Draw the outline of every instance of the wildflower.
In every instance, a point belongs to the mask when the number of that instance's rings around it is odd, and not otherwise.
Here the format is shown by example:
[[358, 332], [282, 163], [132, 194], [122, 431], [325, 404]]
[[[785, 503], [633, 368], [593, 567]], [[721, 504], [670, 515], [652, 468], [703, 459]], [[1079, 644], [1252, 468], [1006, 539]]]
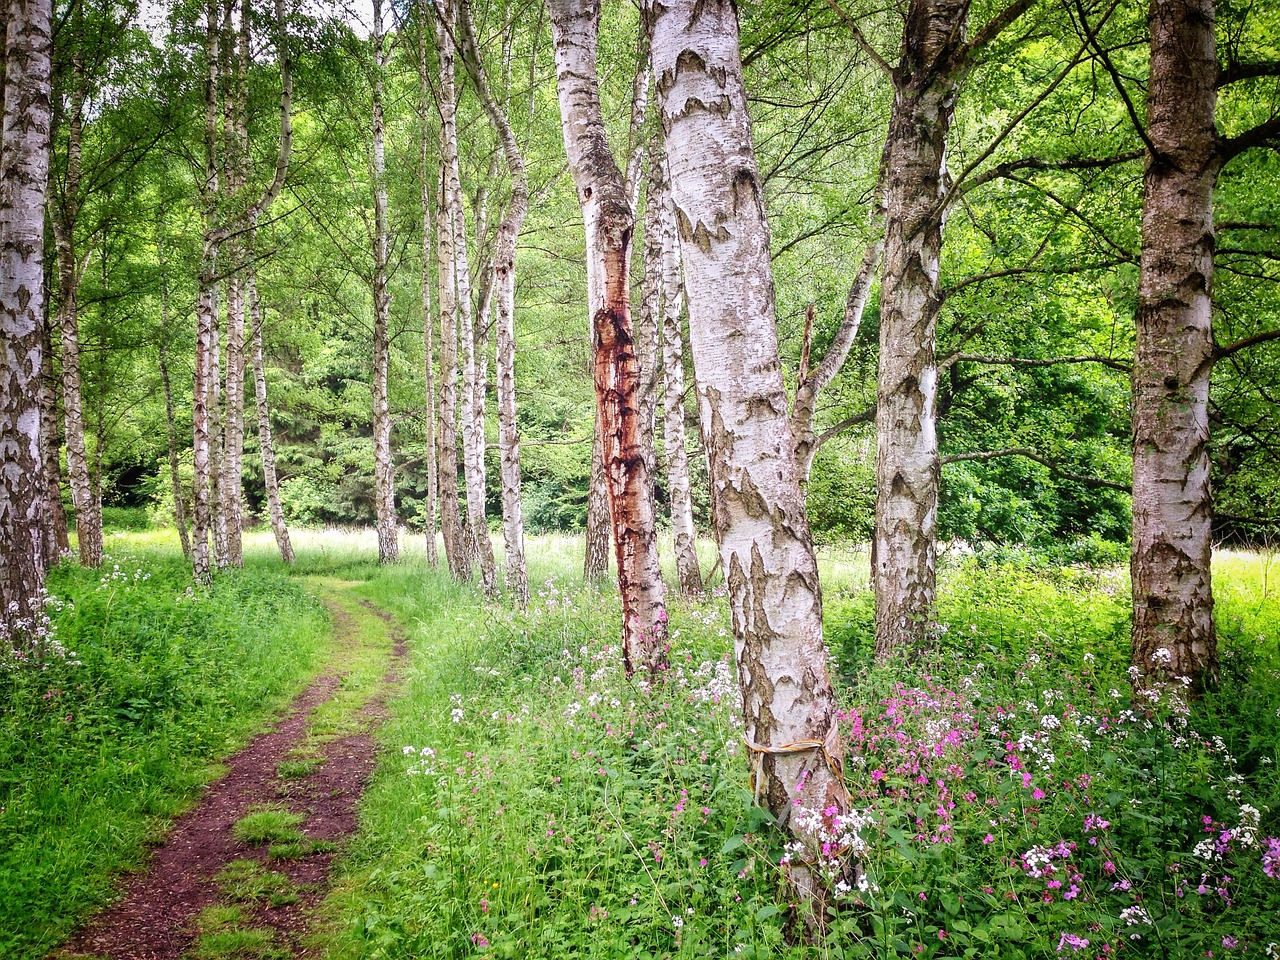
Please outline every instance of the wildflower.
[[1239, 943], [1238, 938], [1231, 936], [1224, 936], [1221, 941], [1222, 946], [1226, 949], [1235, 949]]
[[1280, 838], [1270, 836], [1267, 840], [1267, 849], [1264, 853], [1262, 859], [1264, 874], [1274, 879], [1280, 879]]
[[1060, 937], [1056, 952], [1061, 953], [1065, 947], [1070, 947], [1073, 953], [1077, 952], [1088, 947], [1090, 943], [1089, 939], [1074, 934], [1063, 932]]
[[464, 710], [461, 708], [456, 707], [451, 710], [451, 718], [453, 723], [461, 723], [465, 717]]

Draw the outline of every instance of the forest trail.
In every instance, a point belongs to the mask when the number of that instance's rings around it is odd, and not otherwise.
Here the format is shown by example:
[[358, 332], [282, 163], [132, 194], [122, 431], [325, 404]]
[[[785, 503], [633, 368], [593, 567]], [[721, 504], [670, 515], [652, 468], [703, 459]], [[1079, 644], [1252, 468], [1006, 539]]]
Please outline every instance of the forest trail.
[[227, 773], [209, 785], [194, 807], [178, 818], [141, 871], [122, 880], [120, 899], [97, 915], [50, 957], [56, 960], [178, 960], [252, 956], [269, 960], [313, 956], [307, 942], [312, 912], [327, 893], [331, 866], [338, 847], [357, 828], [357, 805], [376, 762], [376, 729], [385, 717], [385, 703], [400, 681], [407, 643], [390, 616], [351, 592], [357, 584], [329, 578], [306, 578], [309, 589], [323, 601], [333, 621], [333, 633], [328, 660], [322, 671], [275, 722], [225, 762]]

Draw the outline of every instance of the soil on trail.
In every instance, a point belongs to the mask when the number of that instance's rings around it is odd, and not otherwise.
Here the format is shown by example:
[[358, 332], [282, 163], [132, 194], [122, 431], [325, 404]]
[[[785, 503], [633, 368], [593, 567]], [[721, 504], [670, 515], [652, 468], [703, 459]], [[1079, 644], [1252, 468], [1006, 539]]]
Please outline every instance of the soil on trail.
[[[385, 699], [398, 683], [407, 644], [389, 616], [365, 601], [355, 601], [385, 621], [394, 644], [391, 666], [376, 694], [356, 713], [362, 731], [320, 744], [314, 770], [304, 777], [284, 779], [277, 775], [278, 765], [306, 739], [310, 714], [333, 695], [342, 681], [343, 652], [358, 643], [359, 625], [337, 600], [324, 598], [333, 619], [335, 652], [331, 671], [319, 676], [292, 702], [284, 716], [225, 763], [227, 774], [209, 785], [197, 805], [180, 817], [140, 871], [122, 883], [121, 899], [97, 915], [53, 956], [62, 959], [100, 957], [112, 960], [178, 960], [191, 949], [199, 932], [197, 918], [202, 910], [223, 901], [216, 878], [233, 860], [252, 860], [287, 877], [294, 902], [272, 905], [266, 900], [237, 903], [245, 915], [238, 927], [275, 930], [273, 947], [297, 957], [311, 956], [304, 941], [310, 911], [326, 894], [330, 869], [339, 844], [357, 829], [357, 804], [377, 759], [373, 732], [385, 714]], [[268, 804], [287, 808], [306, 817], [299, 829], [319, 850], [291, 859], [268, 858], [268, 846], [243, 844], [233, 837], [232, 828], [247, 813]]]

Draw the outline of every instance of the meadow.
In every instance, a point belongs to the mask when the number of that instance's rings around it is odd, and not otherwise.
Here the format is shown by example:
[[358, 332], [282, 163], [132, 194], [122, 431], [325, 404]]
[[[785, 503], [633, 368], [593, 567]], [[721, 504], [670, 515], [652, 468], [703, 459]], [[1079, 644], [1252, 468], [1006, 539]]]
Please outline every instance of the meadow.
[[[1273, 957], [1280, 955], [1280, 573], [1272, 555], [1220, 552], [1215, 566], [1223, 682], [1201, 701], [1132, 698], [1128, 681], [1128, 575], [1114, 568], [1054, 563], [1012, 551], [950, 555], [943, 577], [936, 650], [910, 663], [874, 664], [865, 552], [831, 546], [822, 553], [827, 633], [840, 687], [849, 783], [857, 798], [864, 888], [844, 891], [826, 937], [802, 944], [791, 922], [783, 838], [752, 800], [738, 717], [728, 612], [722, 598], [671, 602], [672, 673], [652, 690], [623, 678], [617, 646], [618, 601], [609, 590], [580, 583], [580, 541], [551, 535], [530, 541], [532, 603], [523, 613], [431, 571], [412, 542], [403, 563], [380, 570], [370, 534], [301, 532], [296, 573], [342, 578], [404, 626], [411, 666], [380, 734], [380, 762], [313, 935], [316, 955], [335, 958], [494, 957]], [[315, 672], [323, 658], [323, 612], [255, 537], [243, 572], [223, 575], [209, 594], [187, 590], [185, 568], [162, 534], [142, 531], [111, 538], [112, 562], [101, 575], [61, 566], [51, 579], [59, 641], [76, 655], [50, 671], [5, 670], [0, 763], [0, 956], [39, 957], [108, 891], [107, 876], [133, 862], [227, 752]]]

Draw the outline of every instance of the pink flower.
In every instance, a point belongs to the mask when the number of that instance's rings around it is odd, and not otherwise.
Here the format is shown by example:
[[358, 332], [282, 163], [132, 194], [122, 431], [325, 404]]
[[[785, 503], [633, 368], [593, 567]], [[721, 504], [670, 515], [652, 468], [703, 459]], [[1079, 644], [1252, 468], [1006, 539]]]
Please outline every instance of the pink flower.
[[988, 833], [983, 839], [983, 844], [989, 844], [994, 842], [994, 838], [992, 834]]

